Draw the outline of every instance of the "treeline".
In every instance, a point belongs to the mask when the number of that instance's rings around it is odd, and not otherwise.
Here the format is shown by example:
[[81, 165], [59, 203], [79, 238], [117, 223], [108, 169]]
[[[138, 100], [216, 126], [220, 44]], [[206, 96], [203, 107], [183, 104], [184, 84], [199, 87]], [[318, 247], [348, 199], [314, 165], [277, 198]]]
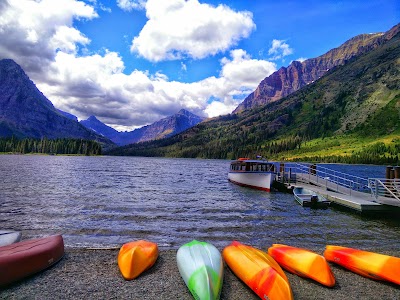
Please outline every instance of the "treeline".
[[309, 162], [322, 163], [332, 163], [353, 164], [363, 164], [386, 165], [400, 165], [400, 156], [385, 155], [381, 156], [376, 156], [369, 154], [361, 154], [363, 155], [356, 154], [352, 154], [354, 155], [346, 156], [333, 155], [327, 156], [305, 156], [298, 159], [291, 159], [291, 161], [299, 161], [303, 162], [305, 161]]
[[400, 165], [400, 140], [397, 140], [388, 145], [382, 142], [378, 142], [367, 147], [350, 155], [346, 156], [335, 155], [325, 156], [308, 156], [302, 157], [297, 161], [305, 161], [325, 163], [337, 163], [354, 164], [358, 164], [395, 165]]
[[63, 154], [88, 155], [102, 155], [102, 150], [101, 145], [96, 141], [80, 139], [68, 139], [64, 138], [56, 139], [46, 139], [48, 138], [36, 139], [27, 138], [25, 139], [18, 139], [14, 137], [9, 138], [0, 138], [0, 153], [14, 153], [27, 154], [31, 153], [52, 154]]

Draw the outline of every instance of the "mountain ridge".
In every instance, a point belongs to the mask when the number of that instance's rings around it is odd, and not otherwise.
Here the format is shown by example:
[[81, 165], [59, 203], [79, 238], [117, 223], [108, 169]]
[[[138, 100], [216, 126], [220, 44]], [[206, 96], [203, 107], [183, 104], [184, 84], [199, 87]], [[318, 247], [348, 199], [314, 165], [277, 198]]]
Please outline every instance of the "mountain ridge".
[[165, 138], [179, 133], [195, 125], [204, 120], [204, 118], [198, 116], [184, 109], [182, 109], [175, 114], [159, 120], [153, 123], [129, 132], [120, 132], [106, 125], [100, 121], [94, 116], [92, 116], [85, 120], [80, 121], [81, 124], [94, 131], [105, 136], [120, 146], [152, 140]]
[[87, 129], [76, 121], [65, 116], [55, 108], [51, 101], [44, 96], [26, 74], [22, 68], [14, 61], [10, 59], [0, 60], [0, 136], [5, 137], [9, 137], [14, 136], [20, 138], [41, 138], [46, 137], [50, 139], [59, 138], [80, 138], [84, 139], [95, 140], [105, 144], [111, 144], [111, 141]]
[[279, 70], [262, 80], [254, 92], [249, 95], [245, 99], [232, 113], [240, 113], [246, 110], [275, 101], [287, 96], [296, 91], [320, 78], [331, 69], [344, 64], [351, 59], [368, 52], [389, 40], [399, 32], [400, 28], [400, 24], [397, 24], [385, 33], [361, 34], [350, 39], [338, 47], [330, 50], [324, 54], [317, 57], [308, 59], [302, 62], [294, 61], [287, 67], [281, 67]]

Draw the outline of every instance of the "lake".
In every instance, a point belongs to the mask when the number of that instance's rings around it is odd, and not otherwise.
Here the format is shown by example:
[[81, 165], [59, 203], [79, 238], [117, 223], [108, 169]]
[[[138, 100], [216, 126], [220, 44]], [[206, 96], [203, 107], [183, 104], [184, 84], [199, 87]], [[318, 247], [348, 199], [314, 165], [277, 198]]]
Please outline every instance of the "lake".
[[[176, 249], [193, 239], [211, 242], [220, 250], [234, 240], [264, 249], [274, 243], [281, 243], [314, 249], [323, 249], [327, 243], [366, 249], [400, 249], [400, 217], [371, 217], [361, 216], [357, 213], [331, 207], [325, 210], [315, 210], [301, 207], [294, 199], [293, 195], [277, 192], [268, 193], [236, 186], [226, 180], [230, 161], [224, 160], [177, 159], [133, 157], [94, 157], [19, 155], [0, 155], [0, 228], [21, 230], [24, 239], [62, 233], [66, 247], [118, 247], [131, 240], [146, 239], [157, 242], [161, 249]], [[385, 174], [385, 166], [323, 165], [343, 171], [361, 172], [360, 176], [381, 177]]]

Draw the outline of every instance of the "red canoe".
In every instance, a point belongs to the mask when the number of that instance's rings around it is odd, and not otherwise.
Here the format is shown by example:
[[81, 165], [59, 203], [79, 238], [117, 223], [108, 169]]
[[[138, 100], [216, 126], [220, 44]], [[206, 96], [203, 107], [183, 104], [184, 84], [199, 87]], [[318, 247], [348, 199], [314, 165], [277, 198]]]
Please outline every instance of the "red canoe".
[[64, 245], [62, 235], [56, 235], [43, 238], [28, 240], [1, 247], [0, 248], [0, 286], [4, 286], [41, 271], [49, 267], [59, 261], [64, 256]]

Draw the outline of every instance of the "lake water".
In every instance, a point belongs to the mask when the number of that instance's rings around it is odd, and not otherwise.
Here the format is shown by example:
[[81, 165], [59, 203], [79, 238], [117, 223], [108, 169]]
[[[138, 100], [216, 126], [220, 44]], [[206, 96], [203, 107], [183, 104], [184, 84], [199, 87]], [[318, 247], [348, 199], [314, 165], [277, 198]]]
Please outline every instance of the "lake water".
[[[232, 184], [227, 179], [229, 161], [221, 160], [174, 159], [131, 157], [89, 157], [0, 155], [0, 228], [21, 230], [25, 239], [54, 234], [62, 234], [67, 247], [117, 247], [131, 240], [146, 239], [157, 242], [161, 249], [176, 249], [193, 239], [211, 242], [221, 250], [234, 239], [263, 249], [275, 242], [314, 249], [323, 249], [327, 243], [367, 249], [400, 249], [400, 217], [367, 217], [351, 212], [331, 207], [325, 210], [314, 210], [302, 207], [294, 200], [293, 195], [277, 192], [268, 193], [240, 187]], [[342, 166], [356, 174], [358, 169], [368, 169], [372, 177], [382, 177], [385, 173], [385, 166]], [[341, 165], [329, 165], [340, 170]]]

